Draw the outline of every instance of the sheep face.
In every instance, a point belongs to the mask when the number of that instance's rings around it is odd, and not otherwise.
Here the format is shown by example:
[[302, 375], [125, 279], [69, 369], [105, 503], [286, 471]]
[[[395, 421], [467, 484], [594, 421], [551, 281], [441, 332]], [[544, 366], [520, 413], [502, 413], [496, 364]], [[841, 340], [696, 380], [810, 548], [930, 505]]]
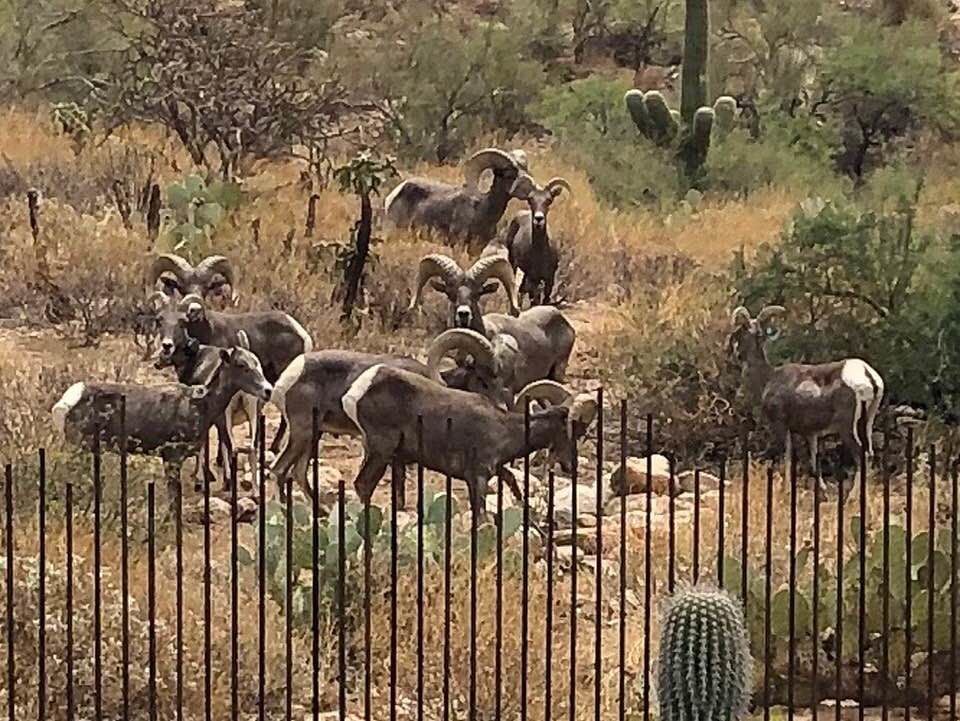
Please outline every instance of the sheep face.
[[151, 271], [154, 288], [171, 302], [175, 303], [190, 295], [195, 295], [214, 307], [222, 309], [230, 305], [233, 299], [233, 289], [234, 275], [231, 263], [224, 256], [210, 256], [193, 267], [184, 258], [171, 254], [158, 256]]
[[553, 202], [561, 193], [563, 188], [556, 186], [551, 189], [547, 187], [543, 189], [539, 188], [531, 192], [526, 199], [531, 215], [532, 229], [541, 232], [546, 229], [547, 219], [547, 215]]
[[783, 310], [778, 306], [769, 306], [758, 314], [757, 318], [752, 318], [745, 308], [739, 307], [734, 312], [731, 332], [728, 343], [729, 350], [735, 361], [744, 367], [757, 362], [766, 363], [767, 359], [766, 350], [767, 343], [776, 340], [780, 335], [780, 330], [775, 324], [775, 319]]
[[491, 282], [479, 287], [469, 283], [458, 284], [451, 289], [444, 285], [441, 290], [449, 297], [451, 312], [450, 327], [459, 328], [475, 328], [482, 318], [482, 312], [479, 305], [480, 298], [497, 291], [497, 282]]
[[237, 347], [220, 350], [222, 366], [221, 373], [227, 373], [229, 378], [240, 390], [256, 397], [265, 402], [270, 400], [273, 388], [264, 376], [263, 369], [258, 358], [248, 350]]

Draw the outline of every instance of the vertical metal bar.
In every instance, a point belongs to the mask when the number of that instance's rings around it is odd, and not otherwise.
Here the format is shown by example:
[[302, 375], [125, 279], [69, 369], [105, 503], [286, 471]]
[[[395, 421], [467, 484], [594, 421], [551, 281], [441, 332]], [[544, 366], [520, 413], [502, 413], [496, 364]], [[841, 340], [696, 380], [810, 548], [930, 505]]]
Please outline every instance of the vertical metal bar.
[[934, 605], [936, 590], [935, 580], [936, 570], [935, 549], [936, 525], [936, 470], [937, 458], [935, 445], [931, 445], [930, 449], [929, 464], [928, 540], [927, 559], [928, 570], [927, 583], [928, 598], [927, 615], [927, 642], [928, 660], [927, 669], [928, 673], [927, 684], [927, 709], [931, 711], [934, 707], [934, 664], [932, 660], [934, 652]]
[[[843, 698], [842, 679], [843, 657], [844, 611], [844, 598], [843, 594], [844, 580], [844, 515], [844, 493], [842, 479], [837, 484], [837, 525], [836, 548], [836, 577], [837, 581], [836, 604], [835, 649], [836, 653], [835, 684], [835, 715], [836, 721], [842, 721], [842, 702]], [[816, 482], [820, 482], [819, 470], [820, 465], [818, 458], [814, 471]]]
[[866, 575], [867, 511], [867, 465], [866, 444], [868, 439], [864, 439], [861, 445], [860, 464], [860, 484], [859, 511], [860, 523], [858, 536], [859, 552], [859, 561], [858, 636], [858, 715], [859, 721], [863, 721], [865, 709], [864, 703], [866, 654], [867, 641], [866, 632]]
[[813, 574], [812, 587], [812, 629], [811, 638], [814, 645], [811, 661], [812, 665], [812, 684], [810, 708], [812, 719], [816, 719], [819, 702], [819, 641], [820, 629], [819, 606], [820, 596], [821, 544], [821, 501], [819, 480], [815, 478], [814, 485], [813, 512], [813, 531], [812, 570]]
[[184, 631], [183, 586], [183, 493], [182, 484], [178, 483], [176, 489], [175, 525], [176, 565], [176, 706], [176, 721], [183, 721], [184, 697], [184, 647], [183, 643]]
[[[391, 478], [391, 532], [390, 592], [390, 640], [389, 663], [389, 721], [397, 721], [397, 657], [398, 635], [398, 519], [399, 483]], [[400, 447], [404, 444], [401, 435]]]
[[692, 572], [694, 585], [699, 581], [700, 565], [700, 555], [699, 551], [700, 541], [700, 506], [701, 498], [700, 475], [700, 469], [695, 467], [694, 474], [694, 509], [692, 549], [693, 565]]
[[951, 560], [950, 579], [950, 593], [951, 597], [950, 614], [950, 645], [951, 651], [949, 665], [950, 692], [949, 697], [949, 719], [957, 719], [957, 705], [955, 689], [957, 688], [957, 647], [958, 643], [957, 630], [957, 587], [958, 565], [957, 557], [958, 549], [958, 503], [958, 480], [957, 467], [955, 463], [951, 465], [951, 545], [950, 556]]
[[148, 718], [152, 721], [156, 721], [157, 717], [157, 648], [156, 625], [156, 588], [155, 497], [155, 486], [154, 482], [149, 482], [147, 487], [148, 561], [148, 655], [149, 659], [148, 684]]
[[888, 702], [889, 698], [890, 670], [890, 583], [891, 576], [890, 557], [890, 522], [891, 518], [890, 495], [890, 477], [886, 470], [887, 466], [889, 439], [889, 424], [885, 423], [883, 458], [883, 466], [884, 470], [882, 478], [883, 486], [882, 493], [883, 497], [882, 514], [883, 538], [882, 545], [882, 618], [881, 695], [881, 715], [882, 721], [888, 721], [889, 715]]
[[[258, 721], [266, 720], [266, 616], [266, 511], [267, 505], [265, 459], [265, 442], [261, 441], [258, 462], [258, 486], [260, 503], [258, 511], [258, 685], [257, 708]], [[265, 418], [260, 412], [257, 419], [257, 438], [265, 439]]]
[[[129, 615], [129, 565], [128, 468], [126, 418], [126, 396], [121, 394], [119, 408], [119, 419], [121, 432], [120, 449], [120, 510], [121, 532], [121, 676], [122, 698], [122, 720], [129, 721], [129, 693], [130, 687], [129, 678], [130, 656]], [[177, 721], [181, 721], [182, 715], [178, 704]], [[178, 689], [179, 691], [180, 678], [178, 673]]]
[[725, 532], [725, 519], [726, 507], [725, 503], [726, 471], [726, 458], [722, 458], [719, 467], [719, 485], [717, 543], [717, 572], [718, 586], [723, 588], [724, 584]]
[[[311, 713], [313, 719], [317, 719], [320, 712], [320, 630], [319, 626], [320, 614], [320, 567], [319, 527], [320, 521], [319, 488], [320, 429], [319, 424], [319, 408], [314, 406], [312, 414], [311, 452], [312, 458], [311, 530], [312, 568], [311, 609], [311, 656], [312, 660]], [[369, 679], [369, 569], [366, 564], [369, 553], [369, 525], [367, 525], [364, 541], [365, 567], [364, 592], [366, 672], [365, 694], [368, 693]], [[369, 524], [369, 498], [364, 507], [366, 523]], [[368, 702], [365, 707], [365, 715], [369, 706]]]
[[912, 571], [913, 505], [914, 446], [913, 427], [907, 426], [907, 458], [905, 522], [906, 542], [906, 556], [904, 572], [905, 576], [905, 643], [904, 684], [906, 699], [904, 714], [905, 721], [910, 721], [911, 715], [910, 703], [912, 684], [912, 674], [911, 661], [913, 653], [912, 610]]
[[[345, 482], [340, 482], [338, 486], [338, 559], [337, 591], [338, 629], [338, 710], [340, 721], [344, 721], [346, 717], [346, 688], [347, 684], [346, 647], [346, 540], [345, 532], [346, 522], [345, 504]], [[292, 686], [292, 682], [288, 679], [288, 685]], [[292, 636], [292, 630], [287, 639]], [[288, 672], [292, 674], [292, 669]]]
[[38, 455], [39, 468], [38, 509], [38, 565], [39, 569], [38, 588], [38, 609], [37, 674], [37, 715], [38, 721], [45, 721], [47, 701], [46, 644], [46, 464], [45, 450], [40, 448]]
[[[418, 451], [416, 500], [417, 506], [417, 614], [416, 622], [417, 654], [416, 682], [417, 686], [417, 721], [423, 721], [424, 715], [424, 537], [424, 469], [422, 460], [424, 456], [423, 433], [423, 416], [417, 416], [417, 445]], [[500, 481], [500, 488], [502, 496], [502, 481]], [[499, 631], [499, 615], [498, 617], [498, 633]], [[500, 659], [498, 654], [497, 660], [498, 664]]]
[[571, 520], [574, 533], [574, 540], [572, 546], [570, 581], [570, 617], [569, 622], [570, 630], [569, 697], [569, 721], [576, 721], [577, 701], [577, 691], [576, 687], [577, 675], [577, 613], [576, 606], [578, 587], [577, 545], [576, 534], [578, 523], [578, 506], [577, 502], [578, 474], [578, 451], [574, 442], [572, 453], [572, 471]]
[[238, 719], [239, 711], [239, 577], [238, 542], [238, 455], [234, 451], [230, 460], [231, 490], [230, 548], [230, 583], [231, 605], [230, 626], [231, 630], [230, 651], [230, 685], [231, 719]]
[[[528, 721], [528, 706], [529, 629], [529, 540], [530, 520], [529, 516], [530, 502], [530, 456], [528, 452], [523, 456], [523, 477], [522, 542], [521, 595], [521, 657], [520, 680], [520, 721]], [[524, 446], [527, 450], [530, 446], [530, 403], [528, 398], [524, 406]]]
[[[468, 715], [469, 721], [476, 721], [477, 707], [477, 637], [478, 633], [477, 602], [478, 541], [478, 511], [473, 502], [475, 494], [474, 488], [467, 488], [471, 499], [471, 532], [470, 563], [469, 642], [469, 707]], [[469, 477], [475, 471], [475, 452], [471, 452], [468, 461]]]
[[[285, 549], [286, 569], [284, 615], [285, 663], [285, 721], [291, 721], [293, 709], [293, 644], [292, 639], [293, 633], [292, 620], [293, 598], [293, 518], [293, 493], [292, 476], [288, 476], [286, 480], [285, 529], [285, 537], [286, 545]], [[342, 556], [344, 548], [341, 544], [338, 550]]]
[[101, 428], [95, 432], [93, 456], [94, 525], [94, 596], [93, 600], [94, 608], [94, 658], [95, 720], [100, 721], [102, 717], [102, 604], [102, 523], [101, 512], [102, 490], [101, 465], [102, 460], [100, 444], [101, 440]]
[[[210, 504], [210, 484], [206, 478], [203, 484], [203, 589], [204, 623], [204, 713], [205, 721], [212, 721], [212, 638], [211, 569]], [[209, 460], [209, 436], [204, 442], [205, 467]]]
[[16, 721], [16, 674], [15, 657], [16, 651], [14, 575], [14, 535], [13, 472], [12, 465], [6, 463], [5, 470], [5, 534], [6, 556], [6, 620], [7, 662], [8, 716], [8, 721]]
[[[442, 686], [443, 706], [442, 721], [450, 721], [450, 703], [451, 626], [452, 618], [451, 596], [452, 592], [451, 586], [452, 566], [452, 516], [453, 512], [452, 495], [452, 478], [448, 472], [445, 476], [444, 565], [444, 613], [443, 636], [443, 675]], [[446, 438], [448, 447], [452, 439], [452, 420], [448, 418], [446, 422]], [[529, 461], [526, 457], [525, 464], [527, 471], [527, 491], [529, 488]], [[527, 540], [525, 535], [524, 541], [525, 545]], [[527, 713], [522, 708], [521, 713]], [[526, 563], [526, 554], [523, 561]]]
[[765, 597], [764, 620], [764, 662], [763, 685], [763, 713], [764, 721], [770, 721], [770, 680], [772, 653], [771, 613], [772, 605], [772, 541], [774, 477], [772, 465], [767, 471], [766, 494], [765, 568]]
[[671, 595], [675, 591], [676, 577], [676, 537], [675, 514], [675, 497], [676, 493], [675, 484], [675, 458], [671, 455], [669, 459], [668, 495], [668, 591]]
[[555, 523], [554, 512], [554, 492], [555, 478], [552, 470], [548, 473], [547, 524], [546, 557], [547, 561], [546, 594], [545, 645], [545, 666], [544, 721], [550, 721], [552, 717], [552, 693], [553, 669], [552, 665], [553, 649], [553, 622], [554, 598], [553, 594], [554, 562], [554, 527]]
[[750, 486], [749, 469], [749, 437], [745, 434], [743, 441], [743, 446], [741, 494], [741, 547], [740, 551], [741, 573], [740, 585], [741, 589], [741, 596], [746, 613], [749, 604], [748, 585], [749, 539], [748, 529], [749, 525], [749, 490]]
[[[74, 569], [73, 488], [72, 482], [67, 482], [65, 498], [66, 550], [65, 556], [66, 570], [65, 626], [66, 646], [65, 656], [66, 676], [66, 721], [74, 721], [75, 713], [74, 654]], [[8, 540], [7, 548], [12, 551], [12, 544]], [[8, 557], [8, 572], [12, 567]], [[8, 629], [13, 627], [8, 622]], [[8, 598], [8, 608], [11, 607]], [[11, 693], [14, 687], [10, 685]]]
[[789, 566], [789, 588], [788, 679], [788, 721], [794, 721], [794, 703], [796, 656], [796, 594], [797, 572], [796, 556], [797, 532], [797, 460], [796, 453], [792, 452], [790, 460], [789, 476], [790, 492]]
[[[618, 709], [618, 721], [625, 721], [626, 715], [626, 599], [627, 579], [626, 556], [626, 489], [621, 487], [620, 499], [619, 578], [618, 638], [619, 642], [618, 685], [619, 702]], [[620, 452], [621, 486], [625, 485], [625, 473], [627, 453], [627, 400], [622, 400], [620, 406]]]
[[495, 598], [495, 681], [494, 718], [501, 719], [502, 711], [503, 681], [502, 673], [503, 669], [502, 651], [503, 647], [503, 497], [504, 485], [502, 471], [498, 469], [497, 478], [497, 508], [496, 541]]
[[[650, 721], [651, 658], [650, 648], [652, 639], [652, 589], [653, 579], [652, 556], [652, 492], [653, 416], [649, 413], [646, 418], [646, 467], [644, 553], [644, 645], [643, 668], [643, 721]], [[625, 467], [621, 466], [623, 491], [626, 494], [626, 476]]]
[[601, 679], [602, 675], [602, 645], [601, 641], [603, 558], [603, 540], [602, 536], [603, 518], [603, 461], [604, 457], [603, 436], [604, 423], [603, 408], [603, 388], [597, 390], [597, 452], [595, 507], [597, 523], [596, 530], [596, 541], [597, 545], [595, 579], [594, 640], [594, 721], [600, 721], [602, 697]]

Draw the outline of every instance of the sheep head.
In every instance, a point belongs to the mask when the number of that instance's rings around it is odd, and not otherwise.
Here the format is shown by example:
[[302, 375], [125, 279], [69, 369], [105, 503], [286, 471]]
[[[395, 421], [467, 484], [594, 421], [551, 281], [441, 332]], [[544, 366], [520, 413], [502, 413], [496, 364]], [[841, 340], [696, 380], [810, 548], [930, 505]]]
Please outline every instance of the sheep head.
[[[483, 395], [499, 406], [509, 410], [513, 408], [513, 399], [511, 390], [505, 386], [501, 377], [501, 364], [494, 345], [480, 333], [469, 329], [455, 328], [441, 333], [429, 346], [427, 364], [434, 379], [443, 382], [449, 387]], [[457, 364], [454, 368], [441, 373], [439, 367], [442, 360], [448, 356], [454, 356]]]
[[786, 308], [778, 305], [765, 306], [754, 319], [745, 307], [741, 306], [734, 309], [731, 318], [731, 331], [728, 342], [729, 351], [736, 360], [743, 365], [755, 362], [766, 362], [766, 344], [780, 337], [780, 330], [774, 323], [776, 318], [786, 313]]
[[485, 148], [473, 154], [464, 164], [463, 169], [466, 187], [475, 191], [479, 191], [479, 181], [483, 172], [489, 170], [493, 172], [493, 183], [491, 187], [491, 192], [504, 192], [516, 197], [522, 197], [514, 193], [522, 193], [529, 178], [527, 164], [527, 159], [525, 153], [519, 149], [509, 152], [496, 148]]
[[572, 194], [572, 188], [566, 180], [559, 177], [555, 177], [542, 187], [533, 182], [525, 188], [525, 196], [516, 196], [526, 201], [531, 215], [532, 229], [539, 234], [545, 232], [547, 224], [547, 215], [554, 200], [565, 190]]
[[186, 347], [190, 338], [201, 342], [206, 341], [208, 337], [206, 316], [203, 301], [198, 295], [187, 295], [177, 304], [170, 303], [156, 314], [157, 334], [159, 338], [158, 367], [165, 365], [172, 365], [177, 351]]
[[523, 412], [528, 401], [554, 407], [536, 411], [531, 406], [531, 413], [540, 413], [563, 412], [566, 422], [566, 431], [557, 435], [549, 449], [549, 464], [558, 463], [565, 473], [571, 473], [577, 444], [586, 434], [596, 417], [598, 410], [597, 397], [592, 393], [574, 393], [561, 384], [551, 380], [541, 380], [529, 384], [516, 396], [515, 407]]
[[446, 295], [450, 303], [450, 327], [467, 328], [483, 333], [482, 314], [479, 305], [480, 298], [496, 291], [498, 280], [507, 294], [511, 314], [518, 315], [513, 270], [506, 255], [500, 254], [482, 257], [464, 272], [453, 259], [441, 254], [432, 254], [424, 257], [419, 264], [416, 288], [409, 310], [420, 306], [424, 287], [429, 283], [433, 289]]
[[174, 254], [162, 254], [154, 260], [149, 276], [149, 285], [172, 301], [177, 302], [188, 295], [195, 294], [214, 306], [222, 308], [231, 303], [233, 298], [234, 273], [231, 262], [223, 255], [214, 255], [206, 258], [194, 267], [182, 257]]

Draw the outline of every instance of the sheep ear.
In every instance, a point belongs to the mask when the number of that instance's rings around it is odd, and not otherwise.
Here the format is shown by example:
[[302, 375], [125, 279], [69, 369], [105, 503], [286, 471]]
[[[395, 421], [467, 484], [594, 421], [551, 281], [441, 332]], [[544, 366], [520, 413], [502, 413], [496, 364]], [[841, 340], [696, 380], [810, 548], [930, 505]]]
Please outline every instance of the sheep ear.
[[488, 295], [497, 291], [499, 286], [499, 281], [490, 281], [481, 288], [480, 295], [483, 296]]
[[187, 354], [191, 356], [195, 356], [199, 349], [200, 344], [198, 340], [192, 337], [188, 336], [185, 347]]
[[223, 363], [230, 363], [232, 359], [233, 355], [233, 349], [220, 348], [220, 358]]
[[429, 282], [430, 287], [434, 290], [441, 293], [447, 293], [447, 287], [445, 283], [441, 280], [437, 278], [432, 278]]
[[247, 334], [244, 330], [239, 330], [237, 334], [238, 343], [239, 347], [249, 351], [250, 345], [249, 338]]

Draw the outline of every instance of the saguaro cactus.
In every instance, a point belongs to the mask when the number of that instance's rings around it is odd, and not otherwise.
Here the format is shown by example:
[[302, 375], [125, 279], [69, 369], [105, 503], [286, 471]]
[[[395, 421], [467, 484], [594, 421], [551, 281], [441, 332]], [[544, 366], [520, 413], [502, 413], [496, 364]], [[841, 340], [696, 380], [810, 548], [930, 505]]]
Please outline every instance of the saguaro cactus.
[[743, 613], [739, 603], [721, 590], [702, 586], [680, 591], [667, 601], [662, 620], [659, 656], [658, 690], [661, 721], [736, 721], [746, 714], [749, 699], [752, 670]]
[[708, 91], [709, 31], [709, 11], [708, 0], [686, 0], [685, 35], [680, 112], [669, 109], [663, 96], [659, 91], [630, 90], [625, 97], [625, 102], [633, 120], [642, 134], [659, 145], [664, 146], [677, 142], [677, 154], [689, 176], [695, 175], [706, 160], [714, 130], [719, 139], [733, 128], [737, 108], [735, 99], [728, 96], [719, 97], [712, 107], [707, 106]]

